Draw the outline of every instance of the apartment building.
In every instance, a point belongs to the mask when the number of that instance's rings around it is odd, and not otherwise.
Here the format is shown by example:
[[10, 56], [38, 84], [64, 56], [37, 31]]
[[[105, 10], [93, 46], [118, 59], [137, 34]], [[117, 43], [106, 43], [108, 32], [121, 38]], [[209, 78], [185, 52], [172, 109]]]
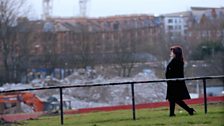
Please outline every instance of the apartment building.
[[[29, 37], [29, 43], [26, 44], [26, 49], [29, 49], [28, 54], [31, 60], [31, 65], [35, 65], [37, 67], [48, 67], [50, 64], [44, 66], [44, 64], [40, 64], [51, 60], [56, 60], [59, 62], [74, 62], [74, 59], [79, 55], [83, 54], [98, 58], [105, 57], [109, 58], [112, 57], [112, 54], [119, 50], [121, 51], [135, 49], [133, 52], [140, 53], [144, 53], [151, 43], [158, 39], [161, 31], [161, 20], [151, 15], [127, 15], [123, 16], [117, 16], [101, 18], [53, 18], [47, 21], [40, 20], [36, 21], [32, 21], [26, 20], [21, 19], [18, 23], [20, 31], [22, 29], [21, 33], [28, 34], [24, 37]], [[118, 46], [125, 46], [122, 48]], [[124, 45], [120, 44], [123, 43]]]
[[174, 40], [175, 41], [182, 39], [180, 40], [191, 40], [196, 39], [202, 41], [206, 39], [207, 40], [212, 40], [210, 39], [216, 40], [223, 36], [223, 27], [221, 26], [222, 22], [224, 19], [224, 8], [215, 8], [195, 7], [191, 7], [189, 11], [166, 14], [165, 14], [161, 16], [163, 19], [164, 31], [165, 33], [168, 37], [170, 41]]
[[185, 37], [187, 33], [188, 27], [188, 23], [191, 12], [189, 11], [185, 11], [187, 12], [181, 12], [168, 14], [162, 15], [163, 19], [164, 27], [164, 32], [168, 35], [171, 40], [175, 40], [180, 37]]

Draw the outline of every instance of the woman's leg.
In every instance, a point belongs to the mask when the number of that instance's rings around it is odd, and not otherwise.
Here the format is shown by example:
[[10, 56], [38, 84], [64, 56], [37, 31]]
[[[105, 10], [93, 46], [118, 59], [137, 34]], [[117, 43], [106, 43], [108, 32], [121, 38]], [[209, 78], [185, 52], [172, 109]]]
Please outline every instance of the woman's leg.
[[185, 101], [179, 100], [175, 102], [181, 107], [187, 111], [191, 108], [184, 102]]
[[169, 100], [170, 110], [170, 116], [175, 116], [175, 112], [174, 114], [175, 108], [175, 101], [173, 100]]
[[175, 102], [177, 103], [177, 104], [184, 109], [191, 115], [193, 115], [195, 111], [194, 109], [189, 107], [184, 101], [180, 100], [179, 100]]

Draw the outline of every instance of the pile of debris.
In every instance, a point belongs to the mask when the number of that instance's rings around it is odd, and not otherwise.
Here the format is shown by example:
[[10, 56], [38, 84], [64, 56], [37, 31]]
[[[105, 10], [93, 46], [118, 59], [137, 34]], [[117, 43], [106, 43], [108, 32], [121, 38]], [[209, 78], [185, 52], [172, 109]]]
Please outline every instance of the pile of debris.
[[[87, 87], [69, 88], [63, 89], [63, 98], [70, 103], [72, 109], [103, 106], [120, 105], [131, 104], [131, 85], [123, 85], [111, 86], [107, 86], [93, 87]], [[126, 78], [115, 76], [105, 76], [105, 74], [102, 74], [93, 69], [79, 69], [75, 70], [73, 74], [69, 76], [62, 80], [59, 80], [51, 77], [47, 77], [46, 79], [39, 79], [34, 80], [29, 84], [7, 84], [0, 88], [3, 90], [16, 89], [37, 87], [70, 85], [78, 85], [85, 84], [83, 85], [94, 84], [104, 84], [124, 82], [137, 81], [144, 81], [157, 79], [157, 78], [153, 70], [146, 69], [136, 75], [132, 77]], [[145, 84], [135, 84], [135, 94], [136, 104], [161, 101], [165, 101], [166, 83], [152, 83], [148, 84], [144, 83]], [[55, 89], [51, 90], [31, 91], [42, 99], [47, 99], [52, 96], [59, 100], [59, 90]], [[24, 111], [30, 111], [29, 108], [25, 109], [23, 105]]]
[[[95, 87], [85, 87], [73, 88], [65, 89], [65, 94], [71, 96], [76, 99], [72, 101], [72, 107], [77, 108], [93, 107], [102, 106], [120, 105], [131, 104], [131, 86], [129, 85], [123, 85], [111, 86], [107, 85], [109, 86]], [[155, 75], [154, 71], [153, 71], [149, 69], [144, 70], [133, 77], [128, 78], [124, 78], [116, 76], [112, 77], [105, 77], [102, 75], [97, 73], [95, 70], [88, 73], [93, 73], [93, 75], [89, 74], [86, 74], [89, 72], [81, 72], [81, 73], [78, 71], [68, 77], [64, 79], [65, 84], [75, 85], [86, 84], [93, 84], [100, 83], [104, 84], [124, 82], [133, 81], [144, 81], [156, 79], [158, 78]], [[136, 102], [137, 104], [142, 103], [161, 101], [165, 101], [166, 84], [164, 83], [155, 83], [153, 84], [136, 84], [135, 87], [135, 96]]]

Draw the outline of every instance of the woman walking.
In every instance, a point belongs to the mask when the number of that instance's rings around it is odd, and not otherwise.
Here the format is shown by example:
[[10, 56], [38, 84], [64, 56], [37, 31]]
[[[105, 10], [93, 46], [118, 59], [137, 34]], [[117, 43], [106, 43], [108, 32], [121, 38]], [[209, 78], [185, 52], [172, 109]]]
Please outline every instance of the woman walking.
[[[184, 109], [190, 114], [188, 115], [193, 115], [195, 111], [194, 109], [189, 107], [183, 100], [186, 99], [190, 99], [190, 96], [186, 86], [185, 81], [168, 81], [167, 84], [167, 93], [166, 98], [169, 102], [170, 107], [170, 111], [169, 116], [175, 116], [175, 104], [177, 104]], [[184, 61], [183, 57], [182, 48], [179, 46], [172, 46], [170, 49], [170, 61], [166, 69], [165, 75], [167, 79], [176, 78], [184, 78]]]

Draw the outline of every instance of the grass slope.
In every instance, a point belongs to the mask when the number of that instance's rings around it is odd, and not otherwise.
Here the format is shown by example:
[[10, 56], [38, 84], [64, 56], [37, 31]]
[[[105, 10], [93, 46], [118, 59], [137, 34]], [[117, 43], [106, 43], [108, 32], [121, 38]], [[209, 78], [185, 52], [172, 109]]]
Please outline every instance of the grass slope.
[[[176, 107], [176, 117], [168, 117], [168, 108], [145, 109], [141, 109], [136, 111], [136, 121], [132, 120], [132, 111], [130, 110], [107, 112], [97, 112], [84, 114], [66, 115], [64, 117], [64, 126], [224, 126], [224, 104], [222, 103], [215, 103], [211, 104], [211, 102], [208, 106], [208, 114], [204, 114], [204, 110], [203, 105], [199, 105], [193, 106], [196, 110], [197, 112], [194, 116], [189, 116], [185, 111], [178, 107]], [[30, 120], [21, 122], [15, 125], [28, 126], [60, 126], [60, 116], [45, 116], [35, 120]]]

